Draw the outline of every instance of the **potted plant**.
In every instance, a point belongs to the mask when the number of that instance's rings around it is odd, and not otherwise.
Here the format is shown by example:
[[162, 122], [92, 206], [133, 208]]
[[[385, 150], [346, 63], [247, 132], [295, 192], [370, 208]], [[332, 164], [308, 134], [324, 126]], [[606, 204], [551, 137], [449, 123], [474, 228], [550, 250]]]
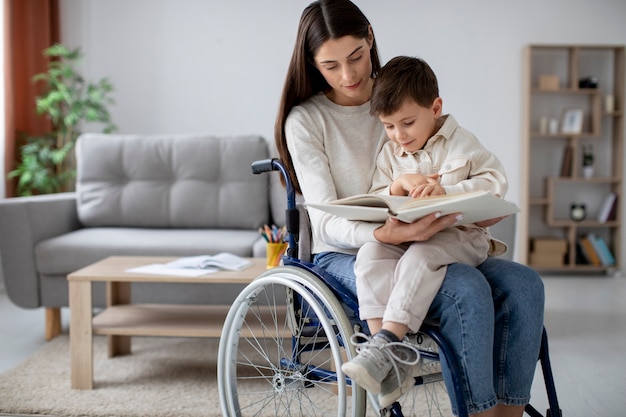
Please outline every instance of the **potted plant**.
[[52, 128], [51, 132], [42, 136], [28, 137], [25, 144], [20, 147], [20, 161], [15, 169], [9, 173], [9, 178], [18, 178], [17, 187], [17, 194], [21, 196], [37, 194], [46, 194], [73, 190], [75, 174], [74, 147], [77, 139], [85, 122], [102, 124], [102, 132], [109, 133], [116, 130], [107, 107], [113, 103], [110, 93], [114, 90], [112, 85], [105, 77], [96, 83], [87, 83], [76, 68], [77, 62], [83, 57], [80, 48], [70, 49], [60, 44], [56, 44], [44, 50], [44, 55], [51, 58], [46, 72], [33, 76], [33, 82], [45, 82], [47, 87], [44, 94], [36, 98], [36, 112], [49, 118]]
[[586, 178], [592, 178], [594, 170], [593, 164], [594, 166], [594, 156], [593, 149], [592, 145], [582, 145], [583, 155], [582, 161], [583, 165], [583, 176]]

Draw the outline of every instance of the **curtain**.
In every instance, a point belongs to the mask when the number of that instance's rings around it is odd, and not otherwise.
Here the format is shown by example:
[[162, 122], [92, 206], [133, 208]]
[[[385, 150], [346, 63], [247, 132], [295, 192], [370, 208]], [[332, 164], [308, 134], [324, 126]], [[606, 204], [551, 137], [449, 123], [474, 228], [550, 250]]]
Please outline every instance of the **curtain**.
[[36, 114], [35, 99], [42, 92], [42, 86], [33, 83], [32, 78], [35, 74], [46, 71], [48, 59], [43, 55], [43, 50], [60, 40], [59, 25], [59, 0], [4, 0], [5, 16], [5, 31], [4, 35], [5, 49], [5, 107], [6, 115], [5, 138], [5, 169], [6, 193], [7, 197], [15, 195], [15, 183], [7, 179], [6, 174], [14, 169], [19, 158], [19, 148], [24, 142], [22, 135], [30, 136], [44, 134], [51, 129], [50, 123], [42, 116]]

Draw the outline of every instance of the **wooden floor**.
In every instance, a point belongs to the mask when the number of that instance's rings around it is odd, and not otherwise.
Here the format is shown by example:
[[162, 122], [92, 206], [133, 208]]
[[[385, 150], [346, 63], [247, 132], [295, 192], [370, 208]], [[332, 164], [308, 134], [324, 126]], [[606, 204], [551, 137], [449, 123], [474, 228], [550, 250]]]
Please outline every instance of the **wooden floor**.
[[[560, 402], [564, 417], [598, 417], [623, 416], [626, 405], [626, 278], [616, 277], [570, 277], [557, 276], [544, 278], [546, 290], [546, 314], [545, 323], [550, 337], [550, 354]], [[0, 372], [8, 369], [22, 361], [44, 344], [44, 310], [24, 310], [11, 304], [4, 291], [0, 292]], [[533, 389], [533, 402], [541, 407], [544, 400], [541, 376], [538, 372]], [[62, 310], [63, 330], [67, 332], [69, 317], [67, 309]]]

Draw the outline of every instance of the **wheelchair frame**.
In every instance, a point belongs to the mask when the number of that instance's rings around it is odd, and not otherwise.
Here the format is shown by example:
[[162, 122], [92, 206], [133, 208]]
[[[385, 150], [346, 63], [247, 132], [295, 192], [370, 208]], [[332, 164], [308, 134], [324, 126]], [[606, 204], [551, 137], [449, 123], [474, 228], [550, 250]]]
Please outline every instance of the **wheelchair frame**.
[[[349, 414], [355, 417], [365, 415], [366, 396], [379, 415], [403, 416], [402, 405], [397, 402], [388, 409], [381, 409], [375, 396], [365, 393], [360, 387], [352, 386], [351, 381], [341, 372], [341, 364], [347, 357], [348, 361], [357, 354], [350, 342], [350, 334], [365, 325], [358, 318], [358, 304], [354, 296], [344, 290], [341, 284], [319, 267], [299, 258], [300, 214], [296, 202], [295, 191], [280, 159], [267, 159], [252, 163], [252, 173], [257, 174], [279, 170], [285, 181], [287, 196], [286, 224], [288, 235], [288, 247], [282, 266], [267, 271], [246, 287], [234, 302], [225, 321], [218, 354], [218, 386], [222, 411], [225, 416], [246, 416], [249, 410], [253, 415], [262, 415], [254, 408], [260, 392], [266, 393], [257, 406], [268, 405], [275, 415], [328, 415], [328, 410], [321, 411], [322, 401], [336, 410], [338, 416]], [[459, 376], [459, 366], [451, 348], [436, 326], [425, 323], [415, 337], [417, 341], [429, 340], [421, 350], [422, 362], [437, 363], [442, 354], [448, 364], [455, 396], [451, 397], [445, 392], [447, 401], [455, 398], [459, 417], [467, 417], [465, 398]], [[549, 404], [546, 417], [561, 416], [548, 353], [547, 332], [543, 329], [540, 357]], [[441, 371], [416, 377], [416, 385], [425, 387], [434, 382], [442, 383]], [[336, 404], [307, 395], [310, 390], [323, 398], [330, 392], [336, 393]], [[543, 417], [530, 403], [525, 410], [530, 417]], [[425, 395], [425, 401], [435, 405], [439, 403], [436, 392]], [[275, 288], [287, 292], [287, 302], [283, 307]], [[264, 329], [260, 337], [252, 333], [252, 325], [257, 325]], [[268, 389], [246, 387], [247, 382], [266, 385]], [[330, 356], [322, 356], [319, 351], [330, 351]], [[267, 309], [272, 323], [266, 323]], [[263, 363], [262, 367], [255, 365], [254, 360]], [[285, 318], [279, 317], [279, 311], [284, 311]], [[253, 353], [242, 353], [246, 347]], [[316, 360], [302, 359], [308, 355]], [[436, 349], [430, 349], [433, 342]]]

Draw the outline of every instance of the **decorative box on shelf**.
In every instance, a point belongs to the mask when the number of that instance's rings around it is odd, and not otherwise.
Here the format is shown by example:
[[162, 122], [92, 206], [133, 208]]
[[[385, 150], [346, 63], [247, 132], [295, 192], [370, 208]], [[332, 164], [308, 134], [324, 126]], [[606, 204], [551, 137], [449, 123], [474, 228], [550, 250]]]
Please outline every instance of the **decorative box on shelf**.
[[567, 242], [565, 239], [555, 238], [532, 238], [531, 245], [532, 250], [530, 254], [530, 261], [533, 266], [546, 267], [562, 267], [564, 264], [564, 259], [567, 252]]
[[539, 90], [546, 91], [555, 91], [559, 89], [559, 75], [540, 75], [538, 84]]

